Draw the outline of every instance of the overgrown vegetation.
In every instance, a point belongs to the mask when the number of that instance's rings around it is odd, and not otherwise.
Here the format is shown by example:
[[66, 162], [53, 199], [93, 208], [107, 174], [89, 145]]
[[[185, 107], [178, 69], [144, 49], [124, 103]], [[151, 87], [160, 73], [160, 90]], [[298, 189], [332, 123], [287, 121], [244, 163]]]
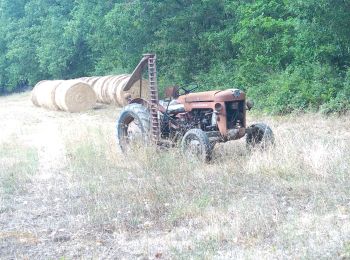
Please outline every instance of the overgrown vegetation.
[[[145, 148], [128, 155], [126, 159], [113, 151], [116, 147], [111, 147], [108, 139], [101, 129], [87, 129], [76, 135], [66, 139], [66, 148], [71, 157], [69, 170], [83, 198], [76, 210], [85, 216], [86, 224], [113, 234], [124, 232], [137, 235], [138, 239], [142, 240], [142, 234], [146, 234], [150, 241], [154, 231], [164, 242], [156, 241], [157, 248], [163, 248], [162, 253], [170, 258], [181, 259], [226, 258], [331, 258], [348, 255], [349, 227], [349, 210], [348, 206], [349, 188], [348, 173], [350, 158], [348, 153], [350, 148], [348, 136], [344, 139], [330, 133], [334, 125], [318, 116], [304, 116], [297, 118], [268, 118], [276, 133], [276, 146], [268, 151], [247, 151], [244, 140], [221, 145], [215, 150], [215, 159], [210, 165], [187, 161], [175, 149], [161, 153], [152, 148]], [[337, 127], [341, 133], [345, 133], [347, 124], [339, 121]], [[322, 125], [322, 129], [311, 127], [315, 125]], [[149, 252], [145, 251], [145, 256], [149, 256]], [[300, 128], [309, 130], [301, 132]]]
[[[36, 108], [28, 102], [29, 93], [0, 98], [0, 117], [7, 121], [0, 131], [0, 259], [24, 258], [29, 259], [123, 259], [147, 258], [152, 259], [318, 259], [350, 258], [350, 181], [349, 177], [350, 159], [350, 118], [346, 116], [323, 116], [319, 114], [307, 114], [258, 118], [271, 126], [275, 134], [276, 145], [265, 152], [257, 150], [247, 151], [244, 139], [219, 145], [215, 148], [213, 161], [209, 164], [189, 162], [176, 149], [156, 152], [154, 148], [140, 149], [127, 157], [118, 152], [115, 142], [115, 120], [118, 110], [110, 106], [80, 114], [59, 113]], [[249, 124], [255, 122], [255, 118], [248, 117]]]
[[295, 1], [265, 0], [252, 1], [246, 0], [233, 1], [223, 0], [195, 0], [191, 1], [179, 0], [92, 1], [88, 0], [77, 1], [21, 0], [0, 0], [0, 69], [0, 94], [19, 90], [25, 86], [35, 84], [38, 80], [53, 78], [68, 78], [96, 74], [119, 73], [123, 71], [130, 72], [144, 52], [156, 52], [158, 56], [162, 87], [168, 84], [181, 84], [186, 85], [195, 82], [203, 89], [212, 89], [220, 87], [239, 87], [245, 89], [256, 102], [259, 108], [278, 113], [286, 113], [296, 110], [321, 110], [325, 112], [342, 112], [349, 109], [350, 73], [348, 68], [350, 64], [350, 22], [348, 18], [350, 7], [349, 1], [337, 0], [299, 0]]
[[0, 201], [11, 195], [15, 194], [24, 190], [26, 183], [30, 182], [32, 176], [36, 173], [38, 166], [38, 157], [37, 152], [35, 148], [19, 144], [15, 142], [10, 143], [0, 143]]

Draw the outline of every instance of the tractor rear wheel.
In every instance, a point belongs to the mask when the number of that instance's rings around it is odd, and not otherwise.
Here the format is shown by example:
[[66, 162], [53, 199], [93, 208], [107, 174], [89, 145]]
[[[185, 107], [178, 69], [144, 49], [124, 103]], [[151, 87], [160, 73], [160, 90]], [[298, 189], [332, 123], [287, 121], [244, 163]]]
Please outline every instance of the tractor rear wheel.
[[210, 143], [209, 139], [205, 132], [200, 129], [190, 129], [190, 130], [186, 132], [186, 133], [182, 139], [181, 144], [182, 151], [186, 157], [190, 158], [191, 159], [196, 159], [200, 161], [207, 162], [211, 160], [212, 151], [212, 147], [213, 147]]
[[150, 140], [151, 116], [149, 110], [144, 106], [140, 104], [134, 103], [125, 106], [121, 112], [117, 121], [117, 141], [119, 146], [124, 153], [128, 152], [130, 149], [138, 147], [147, 145]]
[[267, 124], [263, 123], [258, 123], [250, 126], [247, 130], [246, 141], [248, 149], [249, 148], [258, 148], [265, 149], [270, 146], [274, 144], [274, 136], [273, 132], [269, 126]]

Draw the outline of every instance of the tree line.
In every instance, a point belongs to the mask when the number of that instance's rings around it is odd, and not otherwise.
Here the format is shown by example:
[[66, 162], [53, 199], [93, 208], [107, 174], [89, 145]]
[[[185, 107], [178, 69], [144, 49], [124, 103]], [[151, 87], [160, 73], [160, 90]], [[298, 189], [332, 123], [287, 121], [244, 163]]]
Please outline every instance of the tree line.
[[288, 113], [301, 110], [320, 110], [326, 113], [347, 111], [350, 107], [350, 0], [143, 0], [0, 0], [0, 93], [10, 93], [32, 85], [43, 79], [63, 79], [94, 75], [106, 75], [112, 73], [131, 72], [144, 52], [156, 52], [158, 57], [159, 81], [161, 86], [174, 85], [198, 85], [202, 90], [234, 87], [244, 89], [260, 109], [276, 113]]

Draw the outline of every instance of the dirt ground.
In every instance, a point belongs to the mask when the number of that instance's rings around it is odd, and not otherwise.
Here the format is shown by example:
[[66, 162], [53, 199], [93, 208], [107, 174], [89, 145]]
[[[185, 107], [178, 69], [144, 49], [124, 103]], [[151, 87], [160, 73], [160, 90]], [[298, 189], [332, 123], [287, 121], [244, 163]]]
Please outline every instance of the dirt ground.
[[7, 97], [0, 97], [0, 259], [233, 259], [350, 258], [350, 183], [349, 179], [350, 143], [350, 119], [346, 116], [325, 118], [318, 115], [295, 115], [287, 117], [263, 117], [275, 130], [277, 147], [273, 151], [250, 153], [245, 151], [244, 141], [219, 146], [215, 161], [208, 165], [195, 165], [177, 161], [180, 157], [176, 153], [159, 157], [154, 154], [147, 155], [147, 151], [131, 159], [119, 154], [114, 144], [115, 122], [120, 109], [103, 105], [92, 111], [76, 114], [46, 110], [32, 106], [28, 92]]

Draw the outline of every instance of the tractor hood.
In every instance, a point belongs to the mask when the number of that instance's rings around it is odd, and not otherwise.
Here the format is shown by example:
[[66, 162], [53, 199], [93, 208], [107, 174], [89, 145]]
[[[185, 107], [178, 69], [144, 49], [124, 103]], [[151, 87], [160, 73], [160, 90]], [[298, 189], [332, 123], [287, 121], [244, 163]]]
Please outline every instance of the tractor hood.
[[227, 89], [229, 90], [217, 91], [208, 91], [204, 92], [192, 93], [185, 95], [179, 97], [178, 100], [182, 103], [203, 102], [223, 102], [239, 100], [244, 100], [245, 98], [245, 93], [242, 91], [238, 89]]

